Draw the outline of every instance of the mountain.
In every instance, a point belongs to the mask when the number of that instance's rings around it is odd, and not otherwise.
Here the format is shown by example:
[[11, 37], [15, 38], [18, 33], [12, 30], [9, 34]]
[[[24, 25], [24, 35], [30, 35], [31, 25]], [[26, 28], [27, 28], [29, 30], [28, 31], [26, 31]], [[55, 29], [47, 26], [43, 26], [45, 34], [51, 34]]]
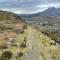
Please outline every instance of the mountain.
[[[16, 15], [17, 14], [11, 13], [13, 12], [1, 11], [0, 9], [0, 33], [2, 31], [11, 30], [18, 29], [22, 29], [25, 25], [25, 23], [21, 17]], [[18, 28], [18, 26], [19, 26], [19, 27]]]
[[49, 8], [46, 10], [42, 12], [40, 12], [34, 15], [37, 15], [40, 16], [38, 15], [43, 16], [60, 16], [60, 12], [59, 14], [60, 10], [60, 8], [56, 8], [53, 7]]
[[7, 20], [14, 21], [15, 20], [16, 21], [21, 20], [19, 21], [23, 21], [20, 16], [18, 16], [15, 14], [11, 12], [3, 11], [0, 10], [0, 21], [4, 20], [7, 21]]
[[47, 9], [42, 12], [40, 12], [33, 14], [20, 14], [17, 16], [20, 16], [24, 18], [28, 18], [40, 16], [60, 16], [60, 8], [51, 7]]
[[60, 24], [60, 8], [56, 8], [52, 7], [45, 10], [46, 11], [41, 12], [31, 15], [32, 17], [31, 16], [32, 19], [38, 21], [36, 20], [40, 21], [44, 21], [55, 22], [53, 23], [57, 22], [55, 23], [59, 22]]

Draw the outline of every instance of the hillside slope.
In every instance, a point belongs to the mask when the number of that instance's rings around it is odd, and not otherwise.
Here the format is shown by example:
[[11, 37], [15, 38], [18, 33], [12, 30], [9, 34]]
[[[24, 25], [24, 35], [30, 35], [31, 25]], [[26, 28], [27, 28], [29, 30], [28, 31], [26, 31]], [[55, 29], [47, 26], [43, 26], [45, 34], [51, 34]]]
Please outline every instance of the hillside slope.
[[17, 36], [16, 35], [20, 33], [24, 28], [25, 24], [23, 20], [18, 16], [17, 16], [13, 13], [12, 12], [0, 11], [0, 47], [1, 49], [3, 45], [3, 48], [7, 42], [9, 39], [9, 38], [13, 38]]

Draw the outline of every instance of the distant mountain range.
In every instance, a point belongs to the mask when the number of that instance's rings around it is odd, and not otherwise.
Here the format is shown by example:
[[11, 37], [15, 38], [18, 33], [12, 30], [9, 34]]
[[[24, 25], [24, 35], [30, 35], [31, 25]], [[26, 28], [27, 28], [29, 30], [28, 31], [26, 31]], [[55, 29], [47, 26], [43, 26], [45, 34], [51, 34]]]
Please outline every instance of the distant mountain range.
[[60, 16], [60, 8], [51, 7], [47, 9], [42, 12], [40, 12], [33, 14], [18, 14], [22, 17], [29, 17], [42, 16]]
[[34, 15], [38, 15], [39, 17], [39, 15], [44, 16], [60, 16], [60, 8], [50, 7], [52, 8], [49, 8], [46, 10], [42, 12], [40, 12]]

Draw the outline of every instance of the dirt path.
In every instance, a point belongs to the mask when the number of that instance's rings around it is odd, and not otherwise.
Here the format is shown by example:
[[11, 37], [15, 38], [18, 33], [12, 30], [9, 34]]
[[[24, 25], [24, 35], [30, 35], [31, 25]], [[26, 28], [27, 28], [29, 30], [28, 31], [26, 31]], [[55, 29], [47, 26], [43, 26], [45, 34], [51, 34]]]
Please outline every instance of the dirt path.
[[31, 42], [29, 43], [28, 44], [32, 46], [30, 50], [29, 48], [25, 53], [24, 56], [24, 60], [39, 60], [40, 55], [39, 57], [40, 54], [38, 46], [36, 42], [35, 36], [34, 38], [32, 31], [30, 30], [32, 29], [28, 29], [28, 33], [27, 40]]

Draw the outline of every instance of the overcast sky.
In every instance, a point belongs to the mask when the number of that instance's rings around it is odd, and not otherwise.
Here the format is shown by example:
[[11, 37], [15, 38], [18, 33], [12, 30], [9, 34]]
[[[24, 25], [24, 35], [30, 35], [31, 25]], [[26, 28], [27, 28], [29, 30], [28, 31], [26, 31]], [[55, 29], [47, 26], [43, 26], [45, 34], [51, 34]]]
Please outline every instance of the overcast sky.
[[60, 6], [60, 0], [0, 0], [0, 10], [3, 10], [12, 12], [20, 14], [31, 14], [43, 11], [48, 8], [50, 7], [54, 7], [59, 8]]

